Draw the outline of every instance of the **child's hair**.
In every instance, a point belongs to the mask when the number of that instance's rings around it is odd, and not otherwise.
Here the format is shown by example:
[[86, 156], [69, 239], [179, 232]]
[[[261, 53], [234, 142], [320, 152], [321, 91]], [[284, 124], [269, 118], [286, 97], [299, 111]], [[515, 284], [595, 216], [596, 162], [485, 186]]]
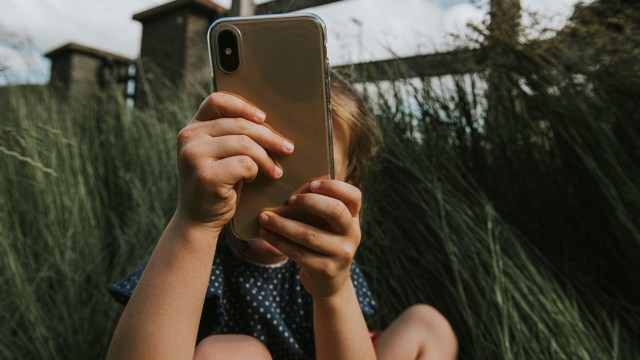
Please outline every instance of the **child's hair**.
[[361, 188], [379, 149], [382, 143], [382, 138], [380, 128], [360, 97], [349, 83], [341, 75], [331, 70], [331, 108], [334, 121], [338, 120], [343, 122], [349, 130], [349, 137], [348, 141], [346, 181], [357, 187]]

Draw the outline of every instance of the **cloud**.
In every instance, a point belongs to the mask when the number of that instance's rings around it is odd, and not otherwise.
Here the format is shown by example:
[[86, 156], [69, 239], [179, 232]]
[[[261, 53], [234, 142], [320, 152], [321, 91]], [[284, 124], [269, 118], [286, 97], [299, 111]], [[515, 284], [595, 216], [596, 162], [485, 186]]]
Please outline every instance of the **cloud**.
[[475, 20], [482, 17], [482, 11], [462, 1], [444, 1], [447, 8], [438, 2], [423, 0], [402, 0], [402, 6], [398, 6], [399, 2], [392, 0], [351, 0], [326, 6], [309, 9], [326, 20], [328, 32], [328, 50], [330, 58], [334, 64], [338, 64], [387, 58], [395, 56], [407, 56], [439, 50], [445, 50], [450, 47], [451, 39], [448, 34], [452, 31], [459, 32], [469, 20]]
[[14, 32], [28, 35], [32, 40], [35, 46], [45, 52], [71, 41], [117, 53], [130, 57], [137, 57], [139, 50], [141, 28], [140, 24], [131, 19], [133, 13], [166, 2], [162, 0], [138, 0], [134, 1], [120, 0], [101, 1], [97, 0], [67, 0], [63, 2], [52, 0], [2, 0], [10, 2], [9, 11], [0, 13], [0, 21], [6, 29]]
[[[551, 29], [561, 29], [565, 24], [568, 17], [572, 15], [577, 0], [522, 0], [523, 16], [523, 25], [526, 27], [534, 23], [532, 16], [533, 15], [547, 27]], [[583, 3], [590, 3], [594, 0], [582, 0]]]
[[[131, 19], [133, 14], [166, 2], [165, 0], [111, 0], [107, 1], [95, 0], [65, 0], [64, 2], [55, 0], [1, 0], [3, 10], [10, 10], [0, 12], [0, 36], [0, 47], [0, 61], [11, 68], [11, 79], [28, 79], [27, 82], [47, 82], [50, 64], [42, 54], [70, 42], [74, 42], [133, 58], [138, 56], [140, 47], [141, 25]], [[29, 45], [29, 51], [11, 50], [7, 49], [7, 34], [15, 34]], [[7, 81], [8, 75], [4, 80], [0, 78], [0, 84]]]
[[48, 75], [50, 62], [40, 55], [38, 51], [29, 45], [16, 47], [9, 45], [0, 45], [0, 84], [13, 83], [41, 83]]

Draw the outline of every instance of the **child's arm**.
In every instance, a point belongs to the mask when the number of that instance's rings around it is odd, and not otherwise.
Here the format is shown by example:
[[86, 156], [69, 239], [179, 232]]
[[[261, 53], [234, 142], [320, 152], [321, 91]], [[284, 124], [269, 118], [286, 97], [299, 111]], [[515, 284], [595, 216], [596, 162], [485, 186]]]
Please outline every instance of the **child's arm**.
[[262, 225], [261, 237], [298, 263], [301, 267], [300, 277], [305, 289], [313, 296], [314, 312], [314, 331], [316, 343], [316, 354], [318, 359], [375, 359], [375, 355], [368, 331], [350, 276], [350, 266], [360, 241], [359, 213], [361, 205], [361, 194], [357, 188], [344, 182], [333, 180], [315, 181], [310, 184], [311, 193], [300, 194], [292, 196], [288, 204], [293, 208], [307, 212], [325, 220], [328, 226], [319, 228], [283, 217], [273, 212], [265, 212], [259, 217]]
[[280, 155], [291, 154], [291, 148], [286, 146], [286, 140], [260, 124], [264, 121], [264, 115], [253, 106], [230, 94], [216, 93], [211, 95], [204, 101], [195, 117], [178, 135], [178, 160], [180, 185], [178, 206], [174, 215], [157, 244], [143, 274], [124, 311], [116, 329], [107, 355], [107, 359], [193, 359], [198, 327], [220, 229], [231, 219], [235, 210], [237, 185], [242, 181], [251, 181], [259, 171], [272, 178], [279, 178], [282, 173], [264, 149]]

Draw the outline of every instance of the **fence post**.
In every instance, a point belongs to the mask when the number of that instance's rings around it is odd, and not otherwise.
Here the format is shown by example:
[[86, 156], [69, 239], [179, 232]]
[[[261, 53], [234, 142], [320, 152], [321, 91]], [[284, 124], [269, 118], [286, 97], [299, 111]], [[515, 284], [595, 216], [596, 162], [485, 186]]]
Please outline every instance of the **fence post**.
[[489, 41], [518, 41], [518, 37], [520, 25], [520, 15], [521, 9], [520, 0], [491, 0], [490, 7], [490, 12]]
[[233, 16], [250, 16], [255, 14], [255, 8], [253, 0], [233, 0], [230, 14]]
[[[520, 22], [520, 0], [491, 0], [489, 33], [487, 43], [489, 53], [488, 58], [487, 111], [486, 132], [491, 137], [489, 141], [495, 143], [494, 151], [501, 153], [507, 152], [509, 148], [506, 144], [514, 139], [521, 133], [520, 129], [524, 124], [518, 120], [518, 116], [512, 115], [521, 113], [522, 105], [522, 100], [519, 96], [519, 76], [513, 71], [518, 65], [514, 50], [518, 49]], [[510, 162], [520, 162], [519, 154], [511, 154], [505, 158]]]

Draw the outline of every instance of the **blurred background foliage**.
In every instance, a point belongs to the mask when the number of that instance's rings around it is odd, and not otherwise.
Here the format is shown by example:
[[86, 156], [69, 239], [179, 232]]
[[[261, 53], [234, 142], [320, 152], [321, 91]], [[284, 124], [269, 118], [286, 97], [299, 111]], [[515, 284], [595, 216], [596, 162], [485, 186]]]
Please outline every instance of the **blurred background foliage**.
[[[431, 303], [448, 317], [460, 339], [460, 358], [630, 359], [639, 357], [640, 313], [640, 123], [637, 107], [640, 90], [640, 7], [635, 1], [600, 1], [576, 7], [571, 23], [554, 37], [517, 43], [509, 39], [492, 39], [495, 53], [486, 72], [476, 75], [359, 85], [383, 129], [385, 144], [377, 163], [378, 169], [365, 188], [364, 240], [357, 257], [380, 304], [370, 323], [373, 328], [382, 328], [409, 305], [420, 302]], [[79, 103], [61, 103], [50, 89], [39, 87], [5, 87], [0, 94], [0, 293], [0, 323], [0, 358], [103, 358], [121, 309], [106, 293], [105, 285], [133, 270], [150, 250], [172, 214], [176, 201], [175, 136], [196, 111], [186, 98], [174, 93], [145, 110], [129, 108], [117, 91], [90, 94]]]

